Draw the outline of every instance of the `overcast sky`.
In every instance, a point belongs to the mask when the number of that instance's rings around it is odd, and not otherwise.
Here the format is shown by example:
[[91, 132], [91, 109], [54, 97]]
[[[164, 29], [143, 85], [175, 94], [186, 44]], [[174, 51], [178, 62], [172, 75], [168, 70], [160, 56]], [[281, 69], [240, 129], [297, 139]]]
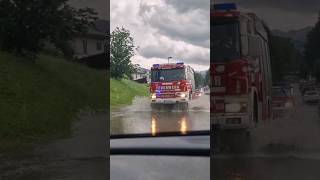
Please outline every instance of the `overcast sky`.
[[[155, 63], [162, 63], [167, 62], [166, 57], [171, 56], [177, 61], [183, 61], [191, 65], [197, 70], [203, 70], [208, 69], [209, 61], [209, 0], [110, 0], [110, 27], [111, 31], [118, 26], [123, 26], [131, 32], [136, 44], [139, 48], [136, 55], [133, 59], [133, 63], [141, 64], [143, 67], [148, 68]], [[319, 9], [320, 11], [320, 0], [215, 0], [216, 3], [225, 2], [233, 2], [237, 3], [240, 9], [247, 12], [254, 12], [266, 22], [271, 29], [289, 30], [300, 29], [309, 26], [313, 26], [317, 20]], [[76, 7], [90, 7], [95, 9], [98, 13], [101, 19], [109, 19], [109, 0], [69, 0], [72, 5]]]
[[153, 63], [167, 63], [167, 56], [173, 56], [171, 62], [182, 61], [190, 65], [196, 70], [207, 70], [209, 67], [210, 59], [210, 29], [209, 22], [210, 16], [209, 14], [210, 0], [183, 0], [183, 4], [181, 0], [110, 0], [110, 7], [111, 11], [110, 20], [110, 27], [111, 31], [118, 27], [123, 27], [129, 30], [134, 39], [136, 46], [139, 46], [136, 56], [132, 59], [133, 63], [139, 64], [143, 67], [149, 69]]
[[307, 26], [313, 26], [317, 20], [318, 16], [318, 13], [320, 9], [320, 0], [214, 0], [218, 3], [223, 2], [236, 2], [241, 10], [249, 12], [254, 12], [260, 17], [265, 20], [265, 21], [271, 29], [278, 29], [286, 31], [289, 30], [299, 29], [303, 28]]

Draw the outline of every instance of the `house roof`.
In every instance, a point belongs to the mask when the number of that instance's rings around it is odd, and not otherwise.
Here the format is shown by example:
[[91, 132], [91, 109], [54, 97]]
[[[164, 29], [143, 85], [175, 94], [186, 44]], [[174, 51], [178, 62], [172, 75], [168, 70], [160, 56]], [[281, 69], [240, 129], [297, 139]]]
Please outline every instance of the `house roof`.
[[105, 38], [107, 34], [105, 33], [103, 33], [95, 29], [91, 28], [89, 29], [88, 29], [87, 33], [84, 35], [86, 36], [94, 38], [103, 38], [104, 39]]
[[97, 20], [94, 22], [95, 28], [98, 32], [100, 32], [110, 34], [110, 30], [109, 28], [110, 22], [106, 20], [99, 20], [101, 19]]
[[142, 74], [150, 73], [149, 72], [150, 70], [140, 67], [135, 67], [135, 73]]
[[79, 36], [83, 36], [93, 38], [100, 39], [104, 39], [107, 37], [105, 36], [110, 36], [109, 33], [110, 35], [109, 25], [109, 21], [105, 20], [101, 20], [99, 19], [94, 22], [94, 27], [88, 29], [88, 30], [86, 34], [77, 35]]

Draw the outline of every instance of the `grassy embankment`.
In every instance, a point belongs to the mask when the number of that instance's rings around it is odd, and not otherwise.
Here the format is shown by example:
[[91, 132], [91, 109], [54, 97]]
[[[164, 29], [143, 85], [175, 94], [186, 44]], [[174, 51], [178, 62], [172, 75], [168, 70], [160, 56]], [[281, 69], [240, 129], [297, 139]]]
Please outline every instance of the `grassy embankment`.
[[143, 84], [140, 84], [130, 80], [124, 79], [120, 80], [112, 79], [110, 81], [110, 91], [111, 95], [110, 98], [111, 108], [115, 108], [130, 104], [135, 96], [148, 96], [149, 93], [147, 85]]
[[0, 51], [0, 147], [0, 151], [9, 150], [21, 145], [44, 141], [57, 138], [65, 137], [71, 134], [71, 130], [72, 122], [75, 118], [77, 113], [80, 109], [85, 109], [89, 108], [94, 110], [105, 109], [108, 107], [107, 103], [107, 73], [104, 71], [97, 71], [82, 65], [66, 61], [58, 58], [42, 55], [33, 63], [22, 58], [23, 57], [17, 57]]

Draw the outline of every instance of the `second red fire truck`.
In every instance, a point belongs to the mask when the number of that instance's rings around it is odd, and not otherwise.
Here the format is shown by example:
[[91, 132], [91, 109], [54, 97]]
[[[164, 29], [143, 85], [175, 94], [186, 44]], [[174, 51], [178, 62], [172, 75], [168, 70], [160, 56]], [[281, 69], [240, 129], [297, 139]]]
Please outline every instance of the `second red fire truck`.
[[271, 71], [269, 49], [269, 31], [263, 21], [258, 18], [254, 13], [243, 13], [238, 11], [235, 4], [215, 4], [211, 13], [211, 99], [212, 123], [213, 127], [221, 130], [230, 129], [240, 129], [249, 132], [251, 128], [262, 122], [267, 122], [271, 117], [272, 112], [271, 109], [271, 89], [272, 85], [271, 78]]

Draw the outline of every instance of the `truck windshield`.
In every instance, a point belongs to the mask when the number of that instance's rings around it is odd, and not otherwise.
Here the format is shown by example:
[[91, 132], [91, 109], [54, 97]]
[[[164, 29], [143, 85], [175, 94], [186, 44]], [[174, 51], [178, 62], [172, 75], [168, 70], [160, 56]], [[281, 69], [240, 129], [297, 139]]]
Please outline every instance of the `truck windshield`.
[[151, 73], [151, 81], [154, 82], [158, 82], [162, 81], [167, 82], [172, 81], [185, 80], [185, 69], [181, 68], [179, 69], [160, 69], [152, 70]]
[[211, 54], [213, 62], [227, 62], [229, 61], [240, 57], [240, 51], [239, 30], [239, 23], [236, 21], [229, 21], [225, 22], [215, 22], [211, 23]]

